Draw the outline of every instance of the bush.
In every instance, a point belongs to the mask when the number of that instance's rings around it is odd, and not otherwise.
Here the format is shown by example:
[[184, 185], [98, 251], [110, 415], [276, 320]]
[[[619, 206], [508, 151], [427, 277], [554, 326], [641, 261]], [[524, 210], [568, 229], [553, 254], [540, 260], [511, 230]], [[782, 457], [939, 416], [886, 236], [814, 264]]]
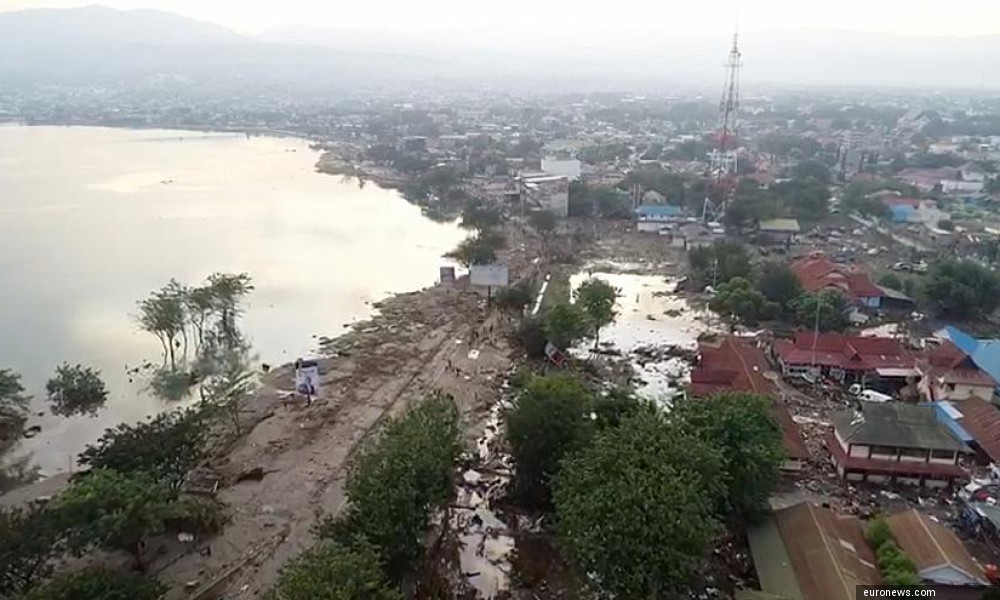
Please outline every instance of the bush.
[[119, 572], [98, 568], [91, 568], [71, 574], [59, 576], [41, 586], [22, 596], [20, 600], [158, 600], [167, 591], [166, 587], [157, 581], [137, 574]]
[[99, 371], [80, 365], [71, 366], [67, 363], [57, 367], [56, 376], [48, 381], [46, 385], [46, 390], [52, 413], [60, 416], [87, 415], [94, 416], [104, 405], [108, 396], [108, 392]]
[[903, 291], [903, 283], [899, 276], [898, 276], [893, 273], [887, 273], [878, 279], [878, 285], [898, 291]]
[[579, 380], [567, 375], [551, 375], [530, 379], [507, 418], [507, 434], [516, 467], [514, 487], [516, 496], [521, 503], [530, 507], [547, 507], [551, 500], [550, 482], [557, 472], [563, 457], [584, 446], [589, 439], [592, 427], [589, 415], [593, 401], [591, 394]]
[[547, 341], [547, 336], [545, 332], [543, 319], [537, 317], [528, 317], [521, 324], [518, 331], [518, 336], [521, 344], [525, 352], [529, 358], [537, 359], [545, 357], [545, 348]]
[[877, 553], [886, 543], [892, 542], [893, 538], [890, 528], [887, 521], [882, 514], [873, 519], [866, 532], [866, 539]]
[[398, 582], [422, 555], [424, 534], [430, 517], [430, 511], [447, 503], [453, 493], [453, 465], [461, 450], [459, 440], [458, 409], [450, 396], [436, 395], [425, 400], [401, 417], [390, 422], [379, 437], [368, 442], [358, 451], [349, 468], [346, 489], [350, 505], [343, 520], [326, 522], [321, 526], [320, 535], [341, 541], [363, 539], [370, 543], [384, 559], [388, 575]]
[[403, 596], [386, 581], [378, 556], [370, 545], [358, 543], [350, 547], [327, 541], [319, 544], [290, 562], [282, 569], [276, 589], [269, 595], [269, 600], [402, 600]]

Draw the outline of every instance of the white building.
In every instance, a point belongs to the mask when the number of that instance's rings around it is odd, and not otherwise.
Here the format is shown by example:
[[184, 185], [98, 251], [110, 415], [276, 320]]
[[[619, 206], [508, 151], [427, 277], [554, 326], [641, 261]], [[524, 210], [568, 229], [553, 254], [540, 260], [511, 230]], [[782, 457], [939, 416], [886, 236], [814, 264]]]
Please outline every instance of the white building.
[[569, 196], [569, 180], [567, 176], [533, 172], [535, 173], [522, 173], [518, 179], [518, 187], [522, 208], [547, 210], [561, 218], [568, 217]]
[[581, 164], [579, 160], [575, 159], [567, 159], [541, 158], [541, 171], [553, 175], [561, 175], [566, 177], [570, 181], [575, 181], [579, 180], [581, 173]]

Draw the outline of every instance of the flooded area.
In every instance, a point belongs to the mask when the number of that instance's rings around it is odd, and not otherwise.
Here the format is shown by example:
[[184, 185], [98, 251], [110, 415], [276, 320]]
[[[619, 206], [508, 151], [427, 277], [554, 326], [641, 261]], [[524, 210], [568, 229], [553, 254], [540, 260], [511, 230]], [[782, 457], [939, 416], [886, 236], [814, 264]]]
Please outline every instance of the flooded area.
[[[444, 254], [466, 235], [456, 225], [431, 222], [395, 192], [315, 172], [316, 154], [301, 140], [196, 132], [86, 128], [0, 126], [0, 311], [0, 367], [18, 371], [34, 400], [31, 424], [43, 429], [24, 445], [47, 475], [72, 468], [75, 455], [109, 426], [142, 418], [162, 409], [165, 404], [149, 395], [144, 382], [125, 371], [148, 361], [159, 363], [162, 349], [154, 336], [140, 331], [136, 321], [136, 302], [172, 279], [195, 286], [213, 272], [247, 272], [256, 288], [248, 299], [242, 326], [261, 362], [279, 365], [316, 351], [319, 336], [337, 336], [346, 324], [370, 316], [371, 304], [393, 293], [418, 289], [434, 283]], [[48, 414], [44, 401], [44, 383], [64, 360], [98, 368], [111, 391], [107, 407], [95, 417], [58, 418]]]
[[[713, 332], [725, 332], [721, 322], [708, 308], [697, 308], [676, 292], [678, 280], [655, 274], [642, 274], [647, 265], [615, 264], [606, 263], [587, 266], [569, 279], [572, 291], [591, 276], [606, 281], [620, 291], [617, 306], [618, 315], [615, 322], [600, 331], [601, 351], [618, 353], [628, 361], [638, 378], [637, 393], [644, 398], [667, 404], [673, 396], [681, 392], [689, 379], [690, 363], [685, 357], [696, 351], [699, 336]], [[572, 350], [575, 355], [584, 356], [591, 352], [591, 345], [586, 343]]]

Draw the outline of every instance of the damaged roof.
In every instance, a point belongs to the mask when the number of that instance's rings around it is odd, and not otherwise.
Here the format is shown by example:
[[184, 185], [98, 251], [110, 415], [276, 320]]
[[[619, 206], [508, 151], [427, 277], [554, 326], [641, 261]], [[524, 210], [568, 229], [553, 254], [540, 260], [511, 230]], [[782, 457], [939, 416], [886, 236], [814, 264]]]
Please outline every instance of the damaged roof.
[[890, 447], [968, 452], [968, 448], [958, 439], [938, 420], [933, 406], [907, 404], [899, 402], [877, 403], [863, 402], [860, 411], [843, 411], [833, 415], [832, 419], [836, 432], [847, 444], [889, 446]]

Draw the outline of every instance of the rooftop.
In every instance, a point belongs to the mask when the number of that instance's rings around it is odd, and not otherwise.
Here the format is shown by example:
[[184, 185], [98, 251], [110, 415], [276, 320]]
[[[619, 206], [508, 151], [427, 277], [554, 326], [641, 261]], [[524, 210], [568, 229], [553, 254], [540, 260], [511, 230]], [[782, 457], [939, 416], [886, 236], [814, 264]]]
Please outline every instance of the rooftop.
[[760, 231], [765, 232], [800, 233], [800, 227], [797, 219], [783, 218], [777, 218], [768, 220], [760, 221], [759, 226]]
[[913, 561], [920, 575], [926, 577], [932, 570], [947, 566], [959, 571], [972, 582], [977, 582], [982, 585], [989, 585], [982, 569], [969, 553], [959, 538], [949, 529], [915, 509], [890, 516], [887, 521], [897, 544]]
[[833, 415], [832, 422], [839, 437], [849, 444], [887, 446], [901, 448], [968, 452], [966, 445], [954, 436], [937, 418], [934, 407], [928, 404], [916, 405], [899, 402], [877, 403], [863, 403], [860, 411], [843, 411]]
[[952, 421], [960, 427], [955, 433], [965, 441], [974, 441], [992, 461], [1000, 464], [1000, 409], [989, 402], [975, 397], [971, 397], [962, 401], [954, 402], [945, 401], [937, 403], [940, 409], [936, 414], [941, 418]]

